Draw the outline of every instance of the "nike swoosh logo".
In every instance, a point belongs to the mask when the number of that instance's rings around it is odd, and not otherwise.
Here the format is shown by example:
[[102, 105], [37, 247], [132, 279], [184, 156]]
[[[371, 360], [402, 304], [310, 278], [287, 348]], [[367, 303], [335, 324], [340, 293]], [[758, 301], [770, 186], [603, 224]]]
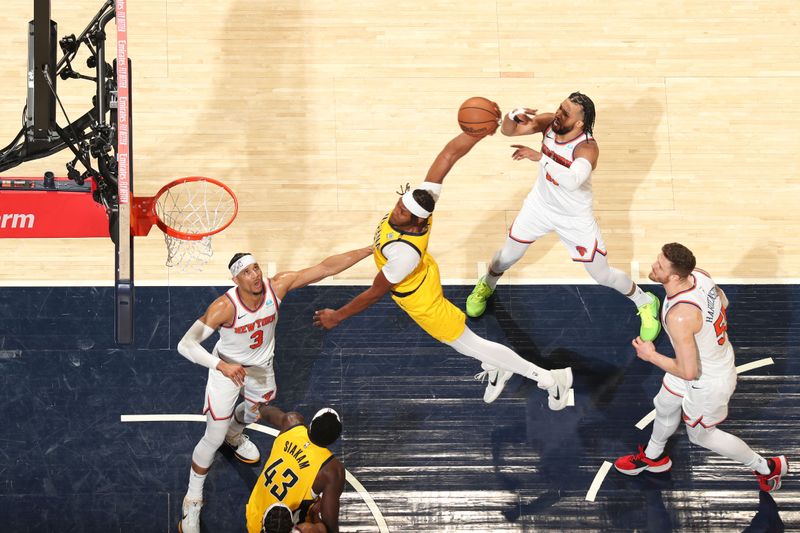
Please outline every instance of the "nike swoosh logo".
[[246, 316], [246, 314], [242, 315], [237, 317], [239, 319], [240, 319]]
[[[491, 387], [492, 386], [496, 386], [498, 377], [496, 374], [496, 377], [492, 380], [490, 380]], [[498, 374], [499, 376], [499, 373]]]
[[699, 390], [703, 388], [697, 387], [694, 386], [694, 385], [690, 386], [694, 389]]
[[555, 400], [559, 400], [560, 398], [560, 391], [557, 389], [556, 393], [554, 397]]

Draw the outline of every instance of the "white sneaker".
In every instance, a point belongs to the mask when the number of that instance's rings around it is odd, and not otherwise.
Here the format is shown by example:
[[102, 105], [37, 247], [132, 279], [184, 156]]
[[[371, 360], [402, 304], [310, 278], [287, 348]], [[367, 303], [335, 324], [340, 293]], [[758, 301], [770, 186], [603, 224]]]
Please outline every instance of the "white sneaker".
[[485, 364], [482, 365], [483, 371], [475, 375], [475, 379], [481, 381], [488, 380], [487, 386], [484, 395], [484, 402], [491, 403], [498, 398], [508, 380], [513, 376], [513, 372], [496, 368]]
[[247, 435], [241, 433], [234, 437], [226, 436], [225, 443], [232, 448], [237, 459], [246, 464], [255, 464], [260, 462], [260, 453], [256, 445], [252, 443]]
[[184, 497], [182, 509], [183, 515], [181, 520], [178, 525], [178, 531], [181, 533], [200, 533], [200, 515], [203, 504], [203, 500], [192, 500]]
[[567, 368], [551, 370], [551, 374], [554, 379], [555, 384], [548, 389], [548, 405], [550, 409], [555, 411], [562, 410], [567, 405], [570, 387], [572, 387], [573, 379], [571, 368]]

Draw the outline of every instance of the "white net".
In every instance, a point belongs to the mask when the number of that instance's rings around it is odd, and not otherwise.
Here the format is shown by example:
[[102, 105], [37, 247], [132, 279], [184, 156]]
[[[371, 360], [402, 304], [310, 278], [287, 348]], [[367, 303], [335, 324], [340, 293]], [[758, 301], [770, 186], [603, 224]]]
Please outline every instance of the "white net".
[[232, 194], [225, 188], [213, 182], [204, 180], [182, 182], [168, 189], [156, 199], [155, 206], [156, 216], [167, 226], [182, 235], [174, 236], [164, 232], [168, 253], [166, 263], [168, 267], [178, 266], [181, 270], [199, 270], [213, 257], [212, 236], [208, 233], [215, 233], [229, 223], [236, 214], [236, 201]]

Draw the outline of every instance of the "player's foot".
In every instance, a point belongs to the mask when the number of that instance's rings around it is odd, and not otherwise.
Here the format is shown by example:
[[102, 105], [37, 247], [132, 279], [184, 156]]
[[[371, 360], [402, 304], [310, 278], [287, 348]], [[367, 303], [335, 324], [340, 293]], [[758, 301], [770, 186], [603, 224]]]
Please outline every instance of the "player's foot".
[[620, 457], [615, 461], [614, 466], [620, 473], [631, 476], [636, 475], [646, 470], [651, 472], [658, 473], [665, 472], [671, 469], [672, 463], [668, 455], [664, 453], [657, 459], [649, 459], [645, 454], [644, 448], [640, 444], [639, 449], [639, 453]]
[[513, 372], [500, 369], [483, 364], [483, 371], [475, 375], [475, 379], [482, 382], [488, 380], [487, 386], [484, 395], [484, 402], [491, 403], [498, 398], [508, 380], [513, 376]]
[[759, 484], [760, 490], [767, 492], [772, 492], [778, 490], [781, 486], [781, 479], [789, 470], [788, 462], [784, 456], [777, 456], [766, 460], [770, 469], [770, 473], [766, 475], [762, 475], [757, 472], [754, 472]]
[[568, 403], [569, 391], [572, 387], [573, 379], [571, 368], [567, 368], [551, 370], [550, 372], [555, 382], [548, 390], [548, 407], [552, 410], [556, 411], [564, 409]]
[[640, 335], [641, 339], [645, 341], [655, 341], [661, 331], [661, 323], [659, 319], [659, 311], [660, 303], [658, 298], [652, 292], [646, 292], [652, 299], [651, 303], [640, 306], [637, 312], [641, 320]]
[[471, 294], [467, 297], [466, 304], [466, 314], [471, 317], [476, 318], [481, 316], [485, 311], [489, 297], [493, 294], [494, 290], [486, 282], [484, 276], [478, 280], [478, 281]]
[[234, 437], [226, 436], [225, 443], [232, 448], [233, 448], [235, 457], [240, 461], [247, 464], [254, 464], [260, 462], [260, 453], [255, 444], [251, 442], [248, 436], [241, 433]]
[[182, 511], [183, 515], [181, 520], [178, 525], [178, 531], [181, 533], [200, 533], [200, 515], [203, 504], [203, 500], [192, 500], [187, 497], [183, 499]]

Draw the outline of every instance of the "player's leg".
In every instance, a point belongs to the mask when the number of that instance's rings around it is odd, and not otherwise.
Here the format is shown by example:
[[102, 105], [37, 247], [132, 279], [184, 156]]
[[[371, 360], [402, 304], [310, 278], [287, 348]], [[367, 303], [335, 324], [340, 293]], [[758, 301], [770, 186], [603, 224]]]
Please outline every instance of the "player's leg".
[[235, 405], [241, 388], [216, 369], [209, 369], [209, 373], [205, 395], [204, 413], [207, 418], [205, 433], [193, 451], [187, 492], [183, 502], [183, 513], [178, 529], [184, 533], [200, 533], [200, 514], [203, 503], [203, 490], [205, 481], [216, 452], [223, 442], [232, 418]]
[[537, 209], [526, 202], [509, 230], [509, 234], [502, 248], [495, 253], [485, 275], [479, 279], [476, 285], [466, 302], [466, 313], [471, 317], [480, 317], [485, 311], [488, 300], [494, 292], [499, 279], [504, 273], [523, 257], [529, 246], [536, 240], [552, 230], [545, 219], [543, 209]]
[[615, 468], [620, 472], [627, 475], [636, 475], [645, 470], [658, 473], [667, 471], [672, 467], [671, 459], [663, 452], [667, 442], [677, 429], [681, 421], [681, 409], [683, 397], [684, 382], [667, 375], [658, 394], [653, 398], [656, 414], [650, 440], [646, 448], [640, 445], [638, 453], [620, 457], [615, 462]]
[[237, 405], [230, 425], [225, 438], [225, 443], [234, 449], [236, 458], [247, 464], [254, 464], [260, 462], [260, 452], [256, 446], [243, 431], [247, 425], [256, 421], [258, 417], [258, 403], [267, 403], [275, 398], [277, 390], [272, 362], [271, 360], [264, 366], [255, 366], [247, 367], [247, 374], [245, 378], [244, 401]]
[[570, 368], [547, 370], [525, 360], [507, 346], [482, 338], [465, 326], [464, 330], [459, 337], [452, 341], [446, 343], [460, 353], [476, 359], [497, 370], [496, 374], [489, 370], [484, 374], [490, 381], [483, 399], [488, 403], [494, 401], [500, 394], [507, 381], [515, 373], [537, 382], [539, 388], [547, 390], [549, 394], [548, 404], [552, 410], [562, 410], [566, 405], [568, 391], [572, 384], [572, 374]]
[[684, 400], [683, 407], [687, 433], [691, 442], [744, 465], [756, 475], [761, 489], [768, 492], [780, 488], [782, 476], [788, 472], [788, 464], [784, 456], [780, 456], [766, 459], [754, 451], [741, 439], [716, 427], [727, 418], [729, 399], [735, 387], [736, 378], [735, 374], [726, 379], [701, 379], [693, 383]]
[[656, 339], [661, 330], [661, 324], [658, 316], [659, 308], [659, 300], [655, 295], [649, 292], [645, 293], [627, 274], [620, 270], [610, 266], [607, 260], [607, 252], [603, 238], [595, 219], [587, 217], [584, 221], [568, 225], [557, 224], [557, 231], [562, 242], [568, 250], [574, 262], [581, 262], [591, 277], [598, 283], [616, 290], [630, 299], [636, 305], [641, 321], [640, 336], [643, 340], [652, 341]]

